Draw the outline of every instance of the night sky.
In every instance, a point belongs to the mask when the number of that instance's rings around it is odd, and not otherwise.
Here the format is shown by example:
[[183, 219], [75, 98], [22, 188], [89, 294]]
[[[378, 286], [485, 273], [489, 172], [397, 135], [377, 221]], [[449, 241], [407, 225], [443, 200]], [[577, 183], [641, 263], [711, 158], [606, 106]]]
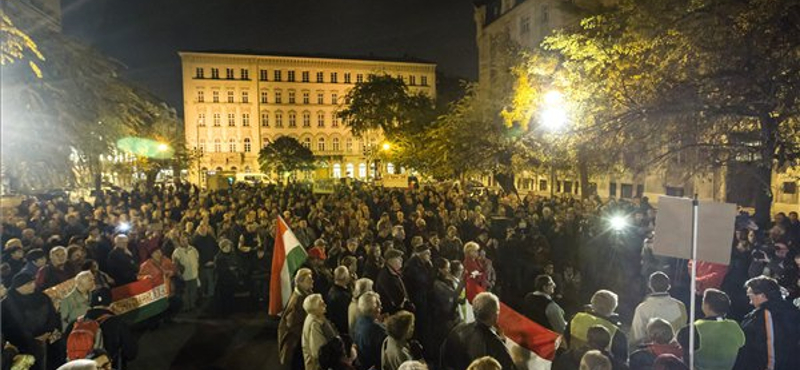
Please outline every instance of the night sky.
[[436, 62], [440, 72], [475, 81], [477, 74], [477, 58], [472, 0], [62, 0], [64, 33], [74, 36], [127, 66], [126, 77], [148, 89], [182, 112], [180, 62], [177, 52], [181, 50], [252, 50], [273, 52], [311, 54], [315, 53], [347, 56], [414, 57]]

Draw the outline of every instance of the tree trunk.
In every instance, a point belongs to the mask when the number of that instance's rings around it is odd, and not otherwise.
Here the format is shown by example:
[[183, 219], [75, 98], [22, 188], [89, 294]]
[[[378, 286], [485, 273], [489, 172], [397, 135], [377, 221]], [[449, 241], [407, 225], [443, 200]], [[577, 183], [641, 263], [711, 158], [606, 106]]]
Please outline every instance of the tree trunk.
[[760, 133], [761, 149], [760, 153], [761, 157], [755, 172], [756, 180], [761, 186], [755, 197], [755, 220], [762, 229], [766, 229], [769, 225], [771, 221], [771, 208], [773, 199], [772, 184], [772, 173], [777, 140], [776, 134], [778, 123], [773, 117], [766, 115], [760, 118]]
[[155, 183], [159, 170], [160, 169], [152, 169], [154, 170], [150, 170], [145, 173], [146, 178], [145, 183], [147, 189], [151, 189], [154, 187]]
[[580, 186], [581, 199], [586, 199], [594, 195], [594, 189], [591, 188], [589, 182], [589, 167], [583, 151], [579, 151], [578, 156], [578, 167]]

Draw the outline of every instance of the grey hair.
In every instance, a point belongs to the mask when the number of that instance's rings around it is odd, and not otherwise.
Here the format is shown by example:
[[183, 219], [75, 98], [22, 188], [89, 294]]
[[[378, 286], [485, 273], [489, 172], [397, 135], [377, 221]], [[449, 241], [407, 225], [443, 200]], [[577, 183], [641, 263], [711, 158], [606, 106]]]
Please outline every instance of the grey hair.
[[321, 305], [324, 302], [321, 294], [312, 294], [306, 297], [303, 302], [303, 308], [305, 312], [309, 314], [315, 309]]
[[299, 284], [301, 278], [306, 275], [312, 275], [313, 277], [313, 273], [311, 269], [307, 268], [300, 268], [296, 273], [294, 279], [295, 286]]
[[376, 292], [370, 291], [361, 295], [358, 300], [358, 310], [361, 315], [366, 315], [367, 313], [371, 313], [376, 310], [380, 303], [380, 296]]
[[92, 272], [87, 270], [86, 271], [82, 271], [78, 273], [75, 277], [76, 284], [80, 279], [85, 279], [87, 278], [93, 280], [94, 280], [94, 276]]
[[345, 266], [338, 266], [334, 271], [334, 280], [338, 282], [344, 281], [345, 279], [349, 277], [349, 271], [347, 267]]
[[397, 369], [398, 370], [429, 370], [428, 366], [424, 363], [418, 361], [410, 360], [402, 363]]
[[481, 321], [489, 319], [492, 315], [496, 315], [500, 305], [499, 298], [491, 292], [482, 292], [475, 296], [472, 303], [475, 318]]
[[602, 316], [610, 316], [614, 311], [617, 307], [618, 303], [618, 295], [612, 291], [606, 290], [598, 290], [592, 297], [590, 302], [592, 310], [596, 313]]
[[373, 287], [374, 283], [371, 279], [367, 278], [361, 278], [355, 281], [353, 292], [352, 294], [353, 300], [357, 302], [361, 295], [365, 293], [373, 291]]

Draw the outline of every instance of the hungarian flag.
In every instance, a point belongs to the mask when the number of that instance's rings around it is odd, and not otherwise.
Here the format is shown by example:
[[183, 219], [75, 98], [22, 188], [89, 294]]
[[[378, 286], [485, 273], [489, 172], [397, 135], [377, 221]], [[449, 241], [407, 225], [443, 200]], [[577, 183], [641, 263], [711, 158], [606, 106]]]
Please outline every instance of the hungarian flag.
[[281, 216], [279, 214], [277, 222], [277, 227], [273, 254], [270, 285], [269, 315], [277, 315], [282, 312], [288, 301], [292, 292], [292, 280], [295, 273], [305, 261], [307, 257], [306, 251]]
[[[500, 301], [500, 313], [498, 321], [498, 326], [506, 338], [506, 345], [516, 364], [524, 363], [523, 368], [535, 370], [549, 370], [560, 338], [559, 334], [546, 328], [524, 316]], [[466, 286], [467, 297], [470, 302], [478, 294], [485, 290], [471, 279], [468, 279]]]
[[[137, 323], [159, 314], [167, 310], [169, 303], [168, 299], [170, 294], [168, 284], [163, 282], [157, 284], [150, 276], [128, 284], [111, 289], [112, 301], [109, 309], [129, 323]], [[57, 308], [61, 301], [75, 286], [75, 279], [70, 279], [43, 292], [50, 297]]]

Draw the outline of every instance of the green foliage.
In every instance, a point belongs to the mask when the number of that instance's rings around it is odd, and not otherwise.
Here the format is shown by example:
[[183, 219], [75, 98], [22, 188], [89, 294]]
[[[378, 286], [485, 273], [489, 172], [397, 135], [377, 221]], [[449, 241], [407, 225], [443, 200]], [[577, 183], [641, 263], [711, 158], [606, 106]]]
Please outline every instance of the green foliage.
[[39, 50], [37, 45], [30, 36], [15, 26], [11, 19], [6, 14], [4, 9], [0, 9], [0, 41], [0, 65], [6, 65], [27, 59], [29, 68], [37, 77], [41, 78], [42, 74], [37, 61], [43, 61], [45, 58]]
[[311, 150], [303, 145], [294, 138], [286, 136], [281, 136], [260, 150], [258, 159], [262, 173], [269, 173], [276, 171], [281, 174], [299, 171], [313, 170], [315, 167], [315, 158]]

